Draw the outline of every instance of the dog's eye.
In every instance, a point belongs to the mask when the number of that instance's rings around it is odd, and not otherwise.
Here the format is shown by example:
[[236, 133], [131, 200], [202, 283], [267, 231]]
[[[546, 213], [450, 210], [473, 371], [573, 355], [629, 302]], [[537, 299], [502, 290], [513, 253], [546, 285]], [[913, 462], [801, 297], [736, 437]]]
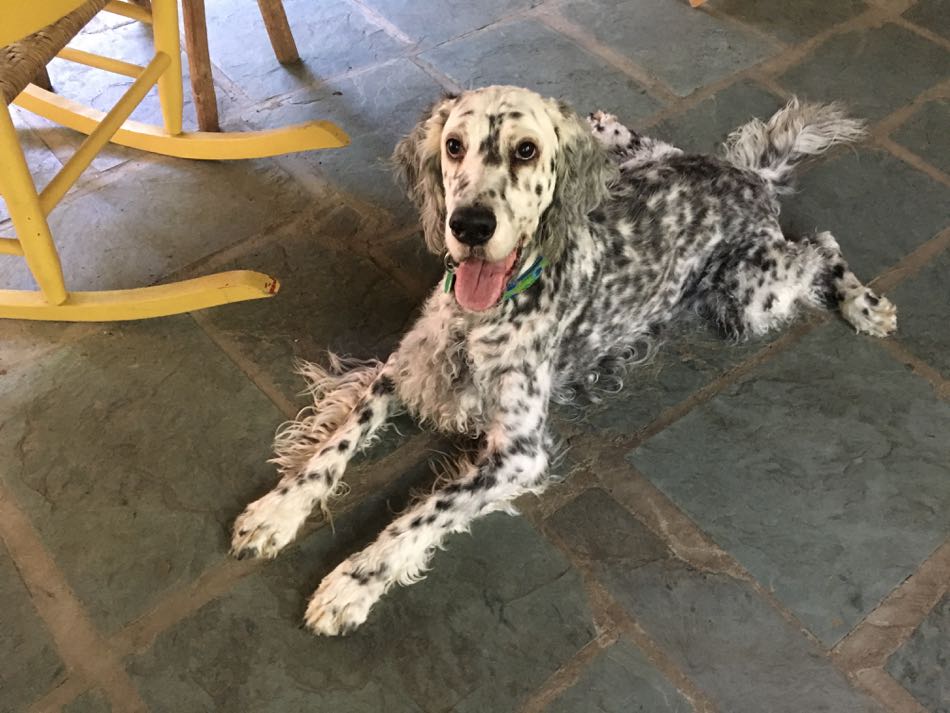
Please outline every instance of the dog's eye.
[[537, 154], [537, 147], [532, 141], [523, 141], [516, 147], [515, 154], [518, 159], [527, 161], [533, 159]]
[[460, 140], [456, 138], [450, 138], [446, 140], [445, 146], [448, 156], [454, 159], [458, 159], [464, 157], [464, 148]]

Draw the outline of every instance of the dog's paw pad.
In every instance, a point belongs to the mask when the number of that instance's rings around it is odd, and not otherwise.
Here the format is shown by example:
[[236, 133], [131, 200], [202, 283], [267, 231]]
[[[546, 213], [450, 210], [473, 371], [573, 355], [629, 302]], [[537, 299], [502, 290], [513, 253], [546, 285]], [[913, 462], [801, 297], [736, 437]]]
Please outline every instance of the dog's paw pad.
[[841, 312], [844, 317], [858, 332], [862, 332], [879, 337], [885, 337], [897, 330], [897, 308], [885, 297], [878, 297], [873, 291], [865, 288], [846, 298], [841, 305]]
[[289, 492], [272, 491], [257, 501], [251, 503], [236, 520], [233, 529], [231, 554], [239, 559], [252, 558], [273, 558], [292, 540], [310, 512], [309, 504], [304, 505]]
[[336, 636], [348, 634], [365, 622], [371, 608], [381, 594], [380, 584], [351, 574], [344, 563], [324, 579], [308, 604], [304, 619], [304, 626], [315, 634], [330, 636]]

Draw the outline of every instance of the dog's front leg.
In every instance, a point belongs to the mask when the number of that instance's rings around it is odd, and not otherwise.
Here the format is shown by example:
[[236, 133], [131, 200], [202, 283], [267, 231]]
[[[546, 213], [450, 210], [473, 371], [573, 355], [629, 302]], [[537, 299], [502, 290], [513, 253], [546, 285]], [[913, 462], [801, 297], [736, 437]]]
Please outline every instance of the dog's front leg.
[[410, 584], [422, 578], [432, 554], [448, 533], [467, 531], [474, 520], [494, 510], [511, 508], [510, 501], [527, 492], [540, 492], [546, 484], [551, 441], [545, 429], [550, 383], [549, 369], [542, 369], [532, 374], [522, 372], [510, 373], [503, 379], [502, 396], [497, 414], [485, 435], [486, 443], [476, 462], [461, 463], [459, 476], [417, 502], [387, 527], [374, 543], [348, 558], [324, 579], [310, 601], [305, 616], [306, 625], [316, 633], [330, 635], [347, 633], [364, 622], [372, 606], [394, 584]]
[[298, 419], [282, 427], [275, 441], [275, 459], [282, 477], [274, 489], [247, 507], [234, 523], [231, 551], [237, 558], [254, 557], [274, 558], [293, 539], [316, 504], [326, 507], [326, 502], [337, 490], [347, 463], [368, 442], [386, 421], [395, 401], [394, 386], [389, 363], [370, 362], [347, 369], [335, 361], [331, 370], [326, 370], [313, 364], [306, 364], [300, 369], [309, 382], [316, 405], [304, 411]]

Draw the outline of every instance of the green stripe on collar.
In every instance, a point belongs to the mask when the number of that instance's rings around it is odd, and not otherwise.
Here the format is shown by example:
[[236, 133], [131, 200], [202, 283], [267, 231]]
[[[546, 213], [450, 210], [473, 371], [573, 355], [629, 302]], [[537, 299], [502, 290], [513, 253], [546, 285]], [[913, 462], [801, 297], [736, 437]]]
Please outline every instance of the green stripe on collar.
[[[539, 280], [545, 267], [549, 264], [546, 258], [539, 256], [530, 267], [508, 283], [502, 296], [502, 300], [507, 300], [516, 295], [525, 291]], [[450, 267], [446, 271], [443, 283], [443, 289], [445, 293], [451, 292], [454, 286], [455, 278], [455, 274], [454, 269]]]

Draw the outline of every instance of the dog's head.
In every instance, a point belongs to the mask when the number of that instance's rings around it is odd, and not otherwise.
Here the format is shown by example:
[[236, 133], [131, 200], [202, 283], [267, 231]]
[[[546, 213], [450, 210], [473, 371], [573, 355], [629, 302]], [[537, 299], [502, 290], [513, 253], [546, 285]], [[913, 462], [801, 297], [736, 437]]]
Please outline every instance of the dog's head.
[[604, 199], [612, 170], [607, 154], [569, 107], [523, 88], [493, 86], [446, 98], [435, 104], [411, 133], [397, 145], [394, 160], [421, 215], [427, 246], [438, 255], [447, 252], [457, 264], [455, 296], [463, 308], [478, 311], [488, 309], [500, 302], [505, 286], [520, 266], [529, 248], [553, 261], [558, 258], [571, 231]]

